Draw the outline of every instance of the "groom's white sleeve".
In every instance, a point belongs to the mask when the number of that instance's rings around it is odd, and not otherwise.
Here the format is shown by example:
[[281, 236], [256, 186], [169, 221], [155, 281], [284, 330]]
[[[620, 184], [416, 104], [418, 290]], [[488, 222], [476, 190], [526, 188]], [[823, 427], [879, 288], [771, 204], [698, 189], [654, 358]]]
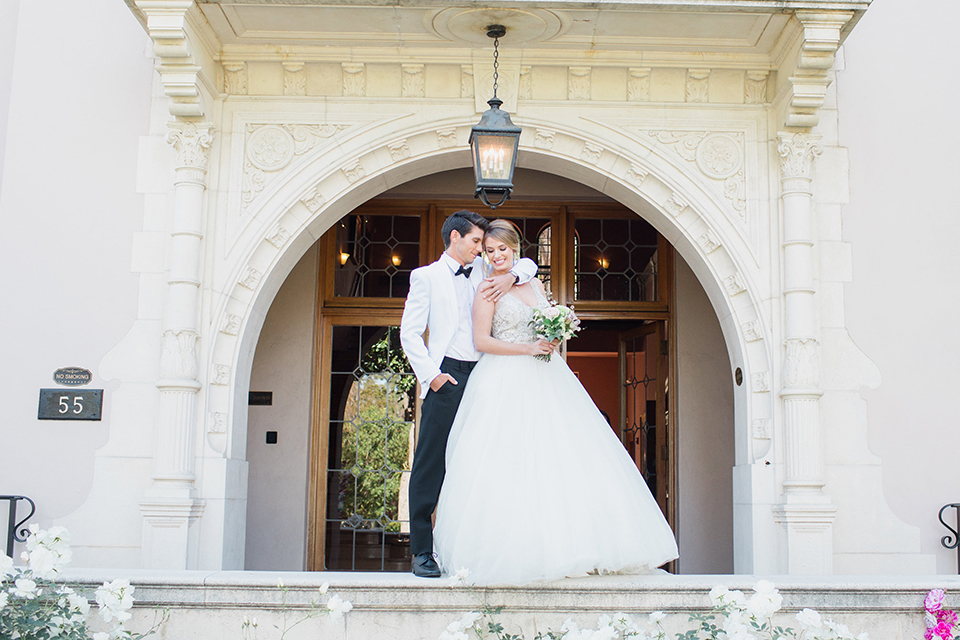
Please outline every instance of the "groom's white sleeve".
[[431, 359], [423, 337], [428, 325], [430, 308], [430, 289], [429, 278], [418, 270], [414, 270], [411, 274], [409, 291], [402, 316], [400, 329], [401, 345], [422, 387], [427, 387], [433, 379], [441, 373], [438, 365]]
[[521, 285], [531, 280], [536, 276], [538, 269], [537, 264], [532, 260], [528, 258], [520, 258], [509, 271], [511, 273], [519, 278], [516, 284]]

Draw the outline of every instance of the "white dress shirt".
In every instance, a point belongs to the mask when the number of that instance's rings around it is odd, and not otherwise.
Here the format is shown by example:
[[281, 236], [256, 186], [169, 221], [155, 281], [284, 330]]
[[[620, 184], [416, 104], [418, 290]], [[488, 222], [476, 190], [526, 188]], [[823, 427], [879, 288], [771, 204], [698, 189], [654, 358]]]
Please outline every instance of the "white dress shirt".
[[446, 351], [446, 356], [463, 361], [477, 361], [480, 355], [474, 345], [472, 326], [472, 309], [476, 288], [469, 277], [454, 275], [462, 266], [444, 251], [440, 259], [449, 269], [454, 282], [459, 312], [458, 328]]

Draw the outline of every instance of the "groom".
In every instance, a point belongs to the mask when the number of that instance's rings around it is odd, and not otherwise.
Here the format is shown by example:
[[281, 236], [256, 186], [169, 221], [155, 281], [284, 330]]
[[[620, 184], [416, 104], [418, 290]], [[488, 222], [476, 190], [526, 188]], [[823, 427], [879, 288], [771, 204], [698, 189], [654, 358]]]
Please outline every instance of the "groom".
[[[537, 265], [527, 257], [519, 260], [508, 274], [484, 280], [482, 273], [482, 239], [489, 222], [477, 213], [461, 209], [448, 217], [441, 228], [445, 249], [440, 259], [411, 273], [409, 291], [402, 318], [400, 335], [402, 346], [421, 386], [422, 405], [418, 440], [409, 485], [412, 572], [419, 577], [438, 577], [442, 574], [433, 554], [432, 515], [437, 503], [445, 471], [445, 451], [448, 437], [468, 378], [479, 357], [473, 342], [472, 306], [478, 288], [487, 300], [497, 301], [515, 285], [529, 281], [536, 275]], [[429, 346], [425, 343], [423, 335], [429, 329]]]

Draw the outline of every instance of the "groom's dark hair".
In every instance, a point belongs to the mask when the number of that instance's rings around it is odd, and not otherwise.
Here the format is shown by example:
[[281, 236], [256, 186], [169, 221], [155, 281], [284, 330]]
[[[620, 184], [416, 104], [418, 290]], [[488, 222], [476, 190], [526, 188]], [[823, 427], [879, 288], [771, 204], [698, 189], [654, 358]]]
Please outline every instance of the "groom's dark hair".
[[490, 222], [477, 213], [467, 210], [461, 210], [452, 214], [444, 221], [441, 231], [445, 249], [450, 247], [451, 233], [454, 230], [458, 231], [459, 235], [463, 236], [469, 233], [473, 227], [477, 227], [483, 231], [486, 231]]

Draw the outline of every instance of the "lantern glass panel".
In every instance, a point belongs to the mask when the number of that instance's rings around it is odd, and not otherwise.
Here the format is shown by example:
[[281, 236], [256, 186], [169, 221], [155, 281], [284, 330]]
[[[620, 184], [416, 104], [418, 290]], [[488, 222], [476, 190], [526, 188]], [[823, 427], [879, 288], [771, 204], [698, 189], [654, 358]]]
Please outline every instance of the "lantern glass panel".
[[475, 152], [475, 166], [477, 182], [499, 181], [510, 182], [513, 167], [517, 136], [513, 135], [501, 135], [481, 133], [474, 133]]

